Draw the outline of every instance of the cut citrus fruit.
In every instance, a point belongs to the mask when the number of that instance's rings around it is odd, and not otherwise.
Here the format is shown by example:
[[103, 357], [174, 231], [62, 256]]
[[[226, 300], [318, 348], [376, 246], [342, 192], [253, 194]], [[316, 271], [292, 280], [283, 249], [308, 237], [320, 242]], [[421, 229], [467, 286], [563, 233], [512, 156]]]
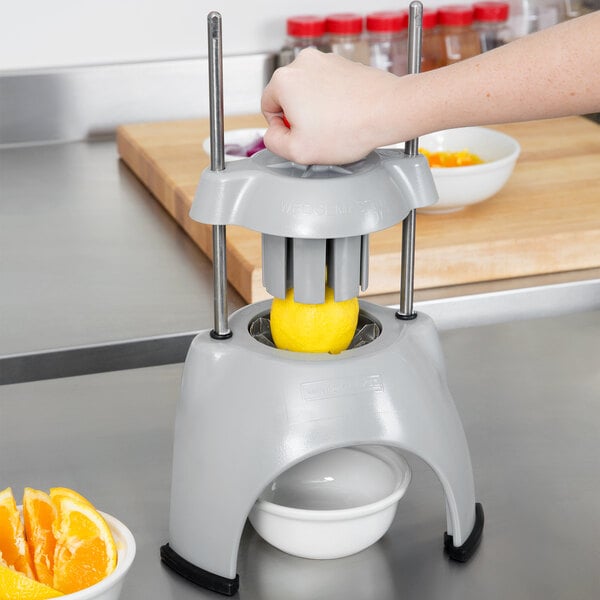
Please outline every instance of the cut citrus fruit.
[[455, 152], [442, 151], [438, 152], [430, 152], [422, 148], [419, 151], [428, 159], [430, 168], [445, 168], [452, 167], [471, 166], [484, 163], [484, 162], [479, 156], [469, 152], [467, 149]]
[[117, 549], [108, 525], [103, 518], [89, 502], [61, 495], [54, 493], [58, 516], [54, 529], [56, 537], [56, 545], [54, 557], [54, 572], [53, 587], [65, 593], [75, 592], [88, 587], [104, 579], [115, 569], [117, 561]]
[[64, 596], [61, 592], [34, 580], [4, 564], [0, 560], [0, 600], [44, 600]]
[[320, 304], [306, 304], [294, 301], [294, 288], [287, 291], [285, 299], [273, 298], [270, 316], [270, 323], [273, 340], [277, 348], [298, 352], [327, 353], [337, 354], [347, 349], [355, 333], [359, 312], [359, 305], [357, 297], [342, 301], [335, 301], [333, 289], [328, 286], [325, 289], [325, 301]]
[[9, 487], [0, 492], [0, 554], [3, 558], [5, 564], [34, 579], [33, 565], [27, 543], [25, 537], [23, 524], [11, 488]]
[[86, 504], [92, 507], [93, 505], [89, 500], [77, 492], [69, 488], [63, 487], [54, 487], [49, 489], [49, 494], [50, 498], [56, 507], [62, 497], [66, 497]]
[[33, 562], [37, 580], [49, 586], [53, 586], [53, 564], [55, 545], [55, 539], [52, 529], [53, 523], [56, 517], [56, 511], [50, 498], [45, 492], [26, 487], [23, 496], [23, 513], [26, 536]]
[[54, 520], [53, 529], [54, 537], [57, 538], [59, 534], [57, 530], [60, 520], [60, 504], [62, 498], [69, 498], [83, 503], [93, 508], [94, 508], [93, 504], [80, 494], [74, 490], [64, 487], [54, 487], [49, 489], [49, 495], [56, 512], [55, 522]]

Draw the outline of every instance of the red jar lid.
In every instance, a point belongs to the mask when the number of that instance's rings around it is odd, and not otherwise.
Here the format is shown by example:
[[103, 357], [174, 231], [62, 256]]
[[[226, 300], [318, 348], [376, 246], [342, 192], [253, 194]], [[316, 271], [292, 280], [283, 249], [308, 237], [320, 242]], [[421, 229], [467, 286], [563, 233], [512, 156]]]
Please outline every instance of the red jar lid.
[[368, 14], [366, 18], [366, 25], [367, 31], [372, 32], [384, 33], [389, 32], [396, 32], [408, 28], [408, 13], [405, 11], [381, 11]]
[[449, 5], [438, 8], [438, 20], [440, 25], [445, 26], [468, 26], [472, 24], [473, 20], [473, 10], [472, 6], [464, 5]]
[[294, 37], [321, 37], [325, 32], [325, 18], [323, 17], [312, 15], [302, 15], [288, 18], [287, 21], [287, 35]]
[[474, 21], [495, 22], [502, 22], [507, 20], [509, 15], [509, 4], [502, 2], [478, 2], [473, 4], [474, 16]]
[[363, 20], [362, 16], [355, 13], [337, 13], [326, 17], [326, 31], [333, 34], [340, 34], [345, 35], [360, 34], [363, 29]]
[[424, 8], [422, 15], [422, 27], [426, 29], [433, 28], [437, 26], [438, 22], [438, 9]]

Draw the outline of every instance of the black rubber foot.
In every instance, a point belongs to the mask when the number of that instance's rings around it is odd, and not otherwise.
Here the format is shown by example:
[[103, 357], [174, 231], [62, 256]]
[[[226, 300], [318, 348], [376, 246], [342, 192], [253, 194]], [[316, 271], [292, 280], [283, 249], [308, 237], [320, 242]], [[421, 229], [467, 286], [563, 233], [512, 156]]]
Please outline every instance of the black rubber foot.
[[471, 533], [465, 542], [459, 547], [454, 546], [453, 541], [453, 537], [447, 533], [444, 534], [444, 549], [450, 558], [459, 562], [467, 562], [475, 552], [479, 545], [482, 535], [484, 523], [484, 513], [481, 503], [475, 503], [475, 522]]
[[188, 580], [206, 589], [228, 596], [234, 595], [239, 590], [239, 575], [236, 575], [235, 579], [231, 579], [220, 576], [207, 571], [191, 563], [179, 555], [167, 544], [160, 547], [161, 560], [170, 568]]

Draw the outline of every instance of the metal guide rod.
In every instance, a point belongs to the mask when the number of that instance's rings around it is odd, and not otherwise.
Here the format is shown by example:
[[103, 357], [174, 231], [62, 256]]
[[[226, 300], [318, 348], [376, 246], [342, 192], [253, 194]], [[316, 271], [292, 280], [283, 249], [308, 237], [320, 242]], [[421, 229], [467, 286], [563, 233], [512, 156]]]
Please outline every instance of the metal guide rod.
[[[222, 39], [222, 18], [220, 13], [212, 11], [207, 16], [209, 67], [210, 138], [211, 157], [210, 166], [211, 171], [220, 171], [225, 169], [224, 136], [223, 85]], [[213, 272], [214, 312], [214, 327], [211, 333], [212, 338], [221, 339], [232, 337], [228, 324], [227, 303], [226, 235], [226, 225], [212, 225]]]
[[[396, 315], [400, 319], [414, 319], [417, 315], [413, 310], [414, 288], [414, 266], [415, 244], [416, 212], [413, 208], [402, 222], [401, 284], [400, 293], [400, 307]], [[408, 74], [420, 73], [422, 44], [422, 27], [423, 5], [418, 1], [412, 1], [409, 7], [408, 67]], [[416, 138], [405, 142], [405, 152], [411, 156], [417, 156], [419, 149], [419, 140]]]

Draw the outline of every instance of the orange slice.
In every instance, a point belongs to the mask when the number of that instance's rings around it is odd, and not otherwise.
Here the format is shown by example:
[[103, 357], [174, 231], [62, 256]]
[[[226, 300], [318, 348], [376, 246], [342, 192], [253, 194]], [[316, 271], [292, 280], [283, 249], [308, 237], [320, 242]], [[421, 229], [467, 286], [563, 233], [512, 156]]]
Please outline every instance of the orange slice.
[[55, 545], [55, 540], [52, 530], [53, 523], [56, 517], [56, 511], [50, 498], [45, 492], [26, 487], [23, 496], [23, 513], [26, 536], [33, 562], [37, 580], [49, 586], [53, 586], [53, 564]]
[[9, 567], [13, 567], [18, 571], [25, 574], [29, 577], [34, 578], [33, 564], [27, 543], [26, 543], [23, 524], [13, 496], [12, 489], [9, 487], [0, 492], [0, 554], [3, 558], [5, 564]]
[[107, 524], [101, 515], [88, 502], [55, 493], [57, 506], [58, 518], [55, 524], [56, 545], [54, 557], [54, 574], [53, 587], [65, 593], [72, 593], [88, 587], [102, 580], [115, 570], [117, 559], [117, 550], [113, 537]]
[[44, 600], [58, 597], [64, 594], [32, 579], [8, 566], [0, 561], [0, 600]]
[[74, 490], [64, 487], [54, 487], [49, 490], [50, 498], [54, 506], [56, 513], [55, 522], [54, 520], [53, 529], [54, 537], [57, 538], [59, 534], [57, 530], [60, 520], [60, 504], [62, 498], [67, 498], [84, 503], [93, 508], [94, 508], [93, 504], [83, 496]]
[[55, 505], [59, 504], [60, 499], [64, 497], [70, 498], [77, 501], [81, 502], [93, 507], [93, 504], [83, 496], [77, 492], [69, 488], [61, 487], [54, 487], [49, 490], [50, 498]]
[[420, 149], [420, 151], [428, 160], [430, 168], [441, 168], [450, 167], [471, 166], [481, 164], [484, 162], [479, 156], [469, 152], [467, 149], [455, 152], [442, 151], [438, 152], [429, 152], [424, 149]]

